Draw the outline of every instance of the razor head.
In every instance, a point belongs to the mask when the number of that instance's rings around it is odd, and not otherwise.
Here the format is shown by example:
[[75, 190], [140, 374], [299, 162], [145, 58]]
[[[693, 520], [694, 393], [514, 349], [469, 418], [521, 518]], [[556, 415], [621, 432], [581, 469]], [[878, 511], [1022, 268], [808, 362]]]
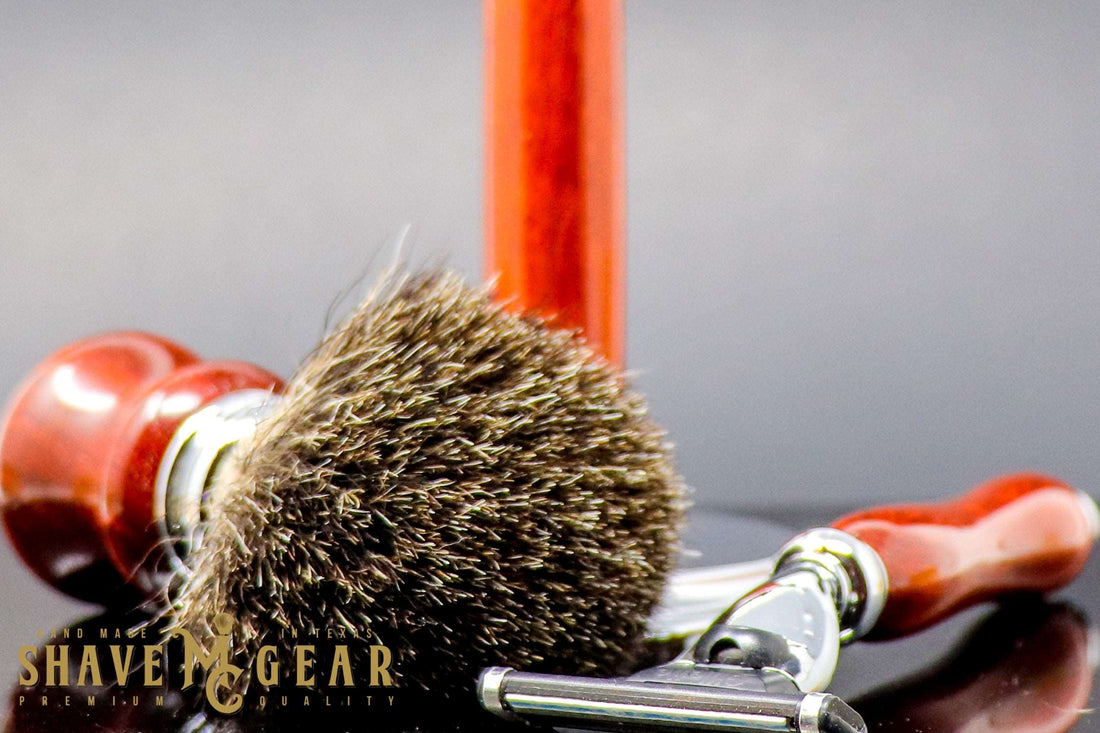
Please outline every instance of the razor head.
[[[502, 667], [486, 668], [479, 680], [478, 691], [483, 707], [499, 716], [552, 726], [619, 731], [678, 730], [743, 732], [768, 731], [779, 733], [868, 733], [862, 717], [839, 698], [827, 693], [801, 693], [787, 678], [761, 670], [733, 668], [702, 670], [697, 666], [680, 668], [674, 663], [632, 677], [604, 679], [525, 673]], [[660, 676], [648, 674], [662, 669]]]

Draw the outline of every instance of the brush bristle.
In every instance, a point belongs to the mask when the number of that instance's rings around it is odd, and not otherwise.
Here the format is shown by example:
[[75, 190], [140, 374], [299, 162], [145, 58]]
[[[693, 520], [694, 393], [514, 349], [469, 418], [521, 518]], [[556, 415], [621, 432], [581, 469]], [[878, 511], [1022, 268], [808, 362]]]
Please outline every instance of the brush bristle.
[[193, 573], [178, 594], [176, 623], [209, 640], [213, 615], [226, 611], [236, 619], [234, 643], [245, 654], [291, 630], [307, 634], [342, 628], [390, 647], [401, 686], [447, 693], [471, 688], [481, 667], [504, 664], [535, 671], [603, 674], [616, 672], [638, 652], [645, 623], [673, 561], [684, 491], [661, 431], [649, 420], [643, 398], [627, 389], [622, 375], [590, 351], [577, 336], [510, 313], [450, 273], [385, 282], [341, 327], [328, 336], [288, 386], [284, 400], [220, 473], [209, 495], [210, 518], [201, 547], [192, 557]]

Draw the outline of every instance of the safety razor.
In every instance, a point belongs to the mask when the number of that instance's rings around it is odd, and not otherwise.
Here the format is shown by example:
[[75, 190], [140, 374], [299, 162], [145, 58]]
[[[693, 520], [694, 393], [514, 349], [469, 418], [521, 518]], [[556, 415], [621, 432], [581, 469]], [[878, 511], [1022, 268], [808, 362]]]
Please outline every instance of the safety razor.
[[776, 554], [770, 578], [735, 602], [675, 660], [625, 677], [605, 679], [525, 672], [499, 666], [483, 670], [477, 687], [482, 706], [501, 717], [564, 727], [611, 730], [781, 731], [803, 733], [854, 733], [868, 730], [859, 714], [837, 696], [824, 692], [832, 679], [841, 646], [863, 638], [891, 638], [921, 630], [966, 607], [1010, 593], [1046, 593], [1068, 584], [1082, 569], [1100, 530], [1100, 513], [1091, 497], [1057, 480], [1037, 474], [1017, 474], [996, 479], [941, 504], [882, 507], [844, 516], [829, 527], [810, 530], [793, 538]]

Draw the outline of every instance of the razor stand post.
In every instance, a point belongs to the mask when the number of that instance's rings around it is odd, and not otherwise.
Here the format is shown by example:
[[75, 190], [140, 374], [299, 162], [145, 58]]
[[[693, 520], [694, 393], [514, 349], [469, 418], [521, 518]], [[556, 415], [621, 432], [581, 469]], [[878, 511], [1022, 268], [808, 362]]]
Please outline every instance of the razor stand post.
[[622, 364], [624, 346], [624, 203], [622, 122], [622, 0], [485, 0], [486, 74], [486, 269], [489, 277], [497, 279], [498, 298], [520, 311], [540, 314], [556, 327], [581, 329], [591, 346], [613, 363]]
[[795, 537], [778, 554], [771, 579], [736, 602], [683, 655], [671, 662], [624, 678], [596, 679], [525, 673], [498, 666], [484, 671], [478, 684], [482, 706], [501, 716], [552, 724], [607, 729], [679, 729], [853, 733], [867, 730], [860, 716], [837, 697], [821, 692], [831, 681], [841, 645], [863, 638], [886, 638], [915, 632], [975, 603], [1007, 593], [1051, 591], [1070, 582], [1082, 568], [1100, 531], [1100, 517], [1093, 499], [1059, 481], [1034, 473], [997, 478], [954, 500], [939, 504], [876, 508], [843, 517], [830, 528], [815, 529]]

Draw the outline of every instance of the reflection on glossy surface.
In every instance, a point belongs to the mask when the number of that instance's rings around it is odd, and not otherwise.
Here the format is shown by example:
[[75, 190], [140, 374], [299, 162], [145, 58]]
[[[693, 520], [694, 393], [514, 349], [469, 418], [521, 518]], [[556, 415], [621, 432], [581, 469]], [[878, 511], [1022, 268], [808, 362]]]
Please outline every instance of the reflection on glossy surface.
[[909, 679], [898, 681], [850, 702], [862, 714], [871, 731], [890, 731], [894, 733], [978, 733], [985, 730], [1006, 733], [1060, 733], [1073, 729], [1080, 721], [1082, 731], [1092, 729], [1092, 712], [1087, 709], [1096, 663], [1096, 633], [1082, 613], [1066, 605], [1049, 605], [1036, 601], [1020, 601], [1005, 605], [983, 621], [945, 661]]

